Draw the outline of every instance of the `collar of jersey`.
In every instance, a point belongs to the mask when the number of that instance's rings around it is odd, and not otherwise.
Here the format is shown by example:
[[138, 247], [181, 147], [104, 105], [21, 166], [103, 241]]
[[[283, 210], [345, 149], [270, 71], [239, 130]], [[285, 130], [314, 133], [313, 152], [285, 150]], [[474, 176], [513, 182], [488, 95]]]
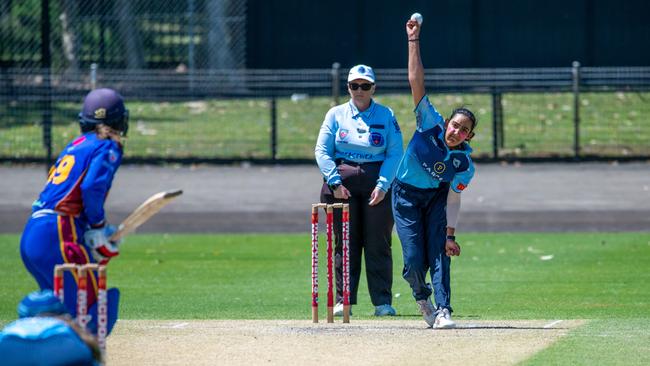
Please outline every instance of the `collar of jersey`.
[[352, 118], [356, 118], [360, 115], [366, 118], [370, 118], [375, 108], [375, 104], [376, 104], [372, 98], [369, 106], [365, 111], [361, 112], [359, 111], [352, 101], [352, 99], [349, 100], [349, 105], [351, 110]]

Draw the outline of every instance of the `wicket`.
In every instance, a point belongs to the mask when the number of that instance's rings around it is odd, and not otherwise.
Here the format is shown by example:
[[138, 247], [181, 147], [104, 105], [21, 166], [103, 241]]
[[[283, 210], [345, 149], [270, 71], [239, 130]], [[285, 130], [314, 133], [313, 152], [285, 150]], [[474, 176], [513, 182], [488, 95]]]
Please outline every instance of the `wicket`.
[[54, 274], [54, 293], [63, 303], [65, 298], [64, 287], [64, 273], [67, 271], [71, 272], [77, 279], [77, 315], [76, 320], [79, 326], [84, 329], [89, 321], [88, 308], [88, 271], [96, 270], [98, 274], [97, 313], [97, 339], [101, 350], [105, 355], [108, 320], [106, 273], [106, 266], [97, 264], [85, 264], [81, 265], [70, 263], [55, 265]]
[[326, 212], [327, 260], [327, 323], [334, 323], [333, 309], [334, 305], [333, 278], [333, 237], [334, 209], [338, 208], [342, 209], [342, 258], [343, 312], [343, 323], [349, 323], [350, 319], [350, 305], [349, 301], [350, 293], [349, 248], [349, 204], [345, 203], [338, 203], [332, 204], [318, 203], [312, 204], [311, 221], [311, 230], [312, 236], [311, 241], [312, 259], [312, 319], [313, 323], [318, 323], [318, 308], [319, 304], [318, 297], [319, 290], [318, 281], [319, 250], [318, 233], [318, 214], [319, 208], [324, 208]]

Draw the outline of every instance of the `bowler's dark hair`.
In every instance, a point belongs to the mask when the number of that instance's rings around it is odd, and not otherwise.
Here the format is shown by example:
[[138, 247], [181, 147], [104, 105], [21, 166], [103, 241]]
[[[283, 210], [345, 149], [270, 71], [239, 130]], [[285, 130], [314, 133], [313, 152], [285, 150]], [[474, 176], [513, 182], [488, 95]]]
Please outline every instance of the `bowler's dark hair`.
[[456, 114], [460, 114], [465, 116], [469, 118], [471, 120], [472, 124], [472, 132], [476, 127], [478, 122], [473, 112], [472, 112], [467, 108], [463, 106], [457, 108], [453, 110], [449, 119], [451, 120]]

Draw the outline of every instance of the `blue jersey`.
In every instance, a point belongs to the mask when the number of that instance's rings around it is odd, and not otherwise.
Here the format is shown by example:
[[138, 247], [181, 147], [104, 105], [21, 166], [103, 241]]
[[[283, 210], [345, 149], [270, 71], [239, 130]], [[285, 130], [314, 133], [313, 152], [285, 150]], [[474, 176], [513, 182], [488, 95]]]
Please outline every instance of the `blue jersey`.
[[444, 138], [445, 131], [444, 126], [445, 120], [430, 102], [427, 96], [424, 96], [415, 110], [416, 118], [416, 129], [397, 170], [396, 176], [400, 181], [416, 187], [425, 189], [436, 188], [443, 182], [450, 182], [450, 188], [459, 193], [468, 186], [475, 172], [475, 168], [470, 156], [472, 150], [467, 143], [463, 142], [459, 149], [449, 149]]
[[102, 222], [105, 217], [103, 205], [112, 184], [113, 177], [121, 162], [122, 156], [122, 150], [119, 144], [109, 139], [99, 139], [94, 131], [80, 136], [66, 146], [51, 169], [45, 186], [38, 199], [33, 204], [33, 211], [46, 210], [51, 210], [63, 215], [76, 217], [89, 224], [97, 224]]
[[361, 113], [350, 99], [350, 102], [330, 108], [321, 127], [315, 150], [316, 159], [319, 167], [328, 184], [341, 183], [341, 178], [336, 168], [336, 160], [340, 159], [357, 163], [382, 162], [376, 186], [386, 192], [394, 178], [396, 169], [403, 152], [403, 143], [401, 131], [392, 110], [371, 100], [370, 107]]
[[86, 345], [72, 328], [61, 319], [46, 317], [31, 317], [19, 319], [6, 326], [0, 334], [0, 353], [3, 365], [96, 365], [100, 364], [93, 358], [92, 350]]
[[30, 339], [34, 340], [43, 339], [62, 334], [67, 335], [77, 336], [75, 332], [62, 320], [50, 317], [28, 317], [19, 319], [7, 325], [0, 334], [0, 340], [4, 337], [13, 336], [19, 337], [25, 339]]

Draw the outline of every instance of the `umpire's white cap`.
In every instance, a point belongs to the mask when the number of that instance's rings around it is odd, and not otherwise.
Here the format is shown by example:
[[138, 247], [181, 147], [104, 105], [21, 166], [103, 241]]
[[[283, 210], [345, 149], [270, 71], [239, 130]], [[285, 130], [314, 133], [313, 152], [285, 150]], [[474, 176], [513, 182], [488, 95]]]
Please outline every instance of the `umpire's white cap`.
[[361, 64], [355, 66], [350, 69], [347, 81], [349, 82], [358, 79], [362, 79], [372, 82], [370, 83], [375, 83], [375, 76], [374, 72], [372, 68], [366, 65]]

